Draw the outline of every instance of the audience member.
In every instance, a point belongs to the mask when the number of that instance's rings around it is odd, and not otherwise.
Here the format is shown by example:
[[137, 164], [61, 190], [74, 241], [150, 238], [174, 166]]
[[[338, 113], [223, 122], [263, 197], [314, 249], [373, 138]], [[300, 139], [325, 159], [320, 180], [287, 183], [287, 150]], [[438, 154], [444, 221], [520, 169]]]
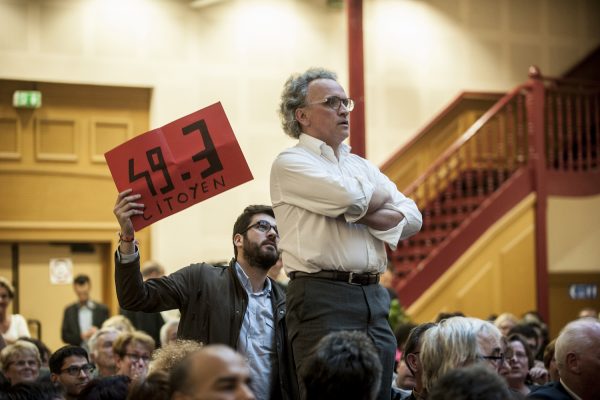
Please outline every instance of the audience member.
[[422, 337], [425, 332], [436, 325], [435, 323], [423, 323], [425, 324], [420, 324], [413, 328], [408, 337], [404, 346], [403, 359], [405, 362], [407, 367], [415, 378], [415, 385], [411, 393], [410, 398], [414, 400], [424, 397], [424, 391], [422, 378], [423, 368], [421, 364], [420, 357], [422, 346]]
[[559, 380], [560, 378], [558, 370], [556, 363], [555, 354], [555, 347], [556, 339], [554, 339], [545, 347], [543, 358], [544, 366], [547, 370], [549, 375], [550, 382], [554, 382]]
[[173, 369], [173, 367], [190, 354], [203, 348], [202, 344], [195, 341], [178, 339], [169, 343], [153, 352], [149, 368], [150, 373], [157, 371], [164, 371], [168, 373]]
[[444, 319], [448, 319], [454, 317], [465, 317], [464, 313], [463, 313], [459, 311], [454, 311], [456, 312], [440, 312], [437, 316], [435, 322], [438, 323]]
[[113, 328], [109, 327], [105, 327], [94, 333], [88, 342], [90, 361], [96, 366], [97, 372], [96, 377], [103, 377], [115, 375], [116, 371], [116, 366], [113, 348], [113, 344], [120, 332]]
[[508, 336], [513, 336], [511, 335], [517, 334], [521, 335], [526, 341], [529, 349], [535, 358], [538, 350], [538, 344], [539, 338], [537, 333], [535, 329], [531, 324], [527, 323], [520, 323], [511, 329]]
[[349, 114], [354, 105], [338, 82], [336, 74], [321, 68], [312, 68], [301, 74], [290, 76], [284, 85], [280, 105], [280, 117], [285, 133], [298, 140], [296, 145], [280, 153], [272, 164], [270, 184], [271, 201], [280, 228], [284, 267], [290, 279], [287, 291], [287, 324], [298, 372], [314, 344], [330, 332], [337, 330], [360, 330], [369, 334], [378, 350], [382, 366], [380, 399], [389, 400], [395, 357], [395, 341], [388, 319], [390, 301], [386, 290], [378, 284], [380, 274], [385, 271], [387, 264], [386, 243], [394, 249], [399, 241], [418, 233], [422, 224], [422, 217], [414, 201], [404, 196], [390, 180], [371, 162], [351, 152], [344, 140], [349, 136]]
[[582, 318], [571, 322], [564, 327], [556, 340], [555, 347], [555, 356], [560, 376], [559, 382], [553, 382], [532, 391], [527, 397], [534, 399], [547, 399], [552, 400], [563, 399], [567, 400], [571, 399], [590, 400], [597, 399], [600, 392], [600, 381], [598, 372], [600, 368], [600, 323], [597, 319], [587, 318]]
[[2, 372], [5, 377], [11, 384], [34, 382], [38, 379], [41, 360], [39, 352], [36, 346], [32, 343], [18, 340], [12, 344], [5, 347], [0, 353], [0, 361]]
[[503, 336], [508, 337], [510, 330], [516, 326], [519, 322], [516, 316], [511, 313], [502, 313], [493, 321], [494, 325], [498, 328]]
[[300, 371], [301, 386], [305, 389], [305, 398], [312, 400], [329, 400], [336, 399], [353, 400], [372, 400], [377, 397], [381, 380], [381, 372], [382, 368], [377, 351], [371, 339], [364, 333], [360, 331], [337, 331], [329, 334], [322, 338], [306, 359]]
[[189, 355], [172, 370], [170, 376], [170, 400], [182, 400], [218, 398], [226, 398], [234, 400], [252, 400], [256, 398], [250, 388], [250, 370], [242, 355], [224, 345], [207, 345], [200, 350]]
[[531, 390], [532, 381], [529, 376], [529, 370], [534, 366], [533, 354], [531, 350], [528, 346], [527, 340], [522, 336], [518, 334], [511, 334], [508, 338], [508, 343], [511, 349], [511, 357], [507, 360], [509, 361], [510, 369], [506, 375], [504, 375], [509, 387], [513, 390], [526, 396]]
[[511, 400], [513, 397], [508, 390], [505, 383], [499, 375], [493, 372], [488, 367], [478, 364], [468, 366], [451, 370], [442, 376], [432, 388], [426, 400]]
[[134, 383], [130, 389], [127, 400], [168, 400], [170, 392], [169, 379], [169, 373], [162, 370], [157, 370], [149, 374], [146, 379]]
[[132, 194], [129, 188], [118, 195], [114, 211], [125, 239], [121, 241], [115, 257], [115, 279], [118, 299], [123, 308], [140, 311], [153, 312], [176, 308], [181, 311], [181, 320], [178, 331], [178, 338], [195, 340], [206, 344], [221, 343], [237, 349], [248, 359], [252, 376], [253, 387], [259, 398], [267, 398], [273, 390], [277, 390], [282, 398], [297, 398], [297, 382], [287, 334], [285, 304], [285, 292], [267, 276], [268, 269], [277, 261], [279, 236], [272, 208], [268, 206], [253, 205], [245, 208], [234, 224], [232, 238], [234, 257], [228, 266], [215, 266], [204, 263], [187, 266], [167, 276], [143, 281], [139, 269], [139, 253], [133, 241], [134, 231], [131, 216], [142, 214], [139, 194]]
[[501, 333], [492, 323], [475, 318], [453, 317], [444, 320], [429, 329], [423, 334], [423, 338], [420, 359], [423, 370], [422, 378], [424, 390], [428, 393], [442, 375], [453, 369], [472, 364], [481, 360], [485, 366], [496, 372], [500, 369], [505, 361], [502, 352]]
[[35, 345], [39, 351], [40, 357], [41, 362], [39, 370], [39, 376], [37, 380], [43, 382], [50, 382], [49, 360], [51, 353], [50, 349], [40, 340], [38, 339], [27, 337], [21, 337], [18, 341], [26, 341], [31, 343]]
[[599, 315], [598, 311], [595, 309], [591, 307], [586, 307], [582, 309], [581, 309], [578, 315], [578, 318], [594, 318], [598, 319]]
[[129, 319], [123, 315], [116, 315], [109, 318], [102, 324], [101, 328], [111, 328], [116, 330], [120, 333], [130, 333], [136, 331], [133, 325]]
[[92, 379], [79, 395], [79, 400], [126, 400], [128, 393], [131, 380], [128, 376], [120, 375], [115, 376]]
[[151, 355], [155, 348], [154, 340], [144, 332], [138, 331], [133, 332], [126, 332], [122, 333], [118, 336], [113, 344], [113, 349], [117, 371], [116, 374], [129, 376], [133, 382], [145, 378], [148, 372], [148, 368]]
[[26, 320], [22, 315], [16, 314], [10, 314], [9, 309], [10, 305], [15, 295], [15, 290], [11, 283], [5, 278], [0, 276], [0, 332], [6, 344], [11, 344], [17, 341], [18, 337], [31, 337], [28, 329]]
[[165, 346], [177, 339], [177, 333], [180, 320], [179, 318], [176, 318], [167, 320], [161, 328], [159, 335], [160, 339], [161, 346]]
[[66, 400], [73, 400], [78, 399], [78, 396], [91, 379], [94, 368], [93, 364], [89, 363], [88, 355], [85, 349], [79, 346], [66, 345], [53, 353], [50, 357], [49, 364], [52, 382], [59, 384], [64, 388]]
[[[160, 343], [160, 332], [161, 328], [165, 322], [160, 312], [152, 312], [132, 311], [121, 309], [121, 314], [128, 318], [128, 319], [136, 330], [140, 330], [146, 333], [152, 337], [158, 346]], [[142, 277], [144, 281], [151, 279], [159, 278], [165, 275], [164, 269], [160, 264], [152, 260], [150, 260], [145, 262], [141, 269]]]
[[61, 329], [63, 342], [77, 346], [84, 346], [88, 340], [109, 316], [108, 308], [102, 304], [91, 300], [90, 297], [91, 284], [90, 279], [87, 275], [80, 274], [75, 277], [73, 283], [73, 287], [78, 299], [77, 302], [70, 305], [65, 309]]

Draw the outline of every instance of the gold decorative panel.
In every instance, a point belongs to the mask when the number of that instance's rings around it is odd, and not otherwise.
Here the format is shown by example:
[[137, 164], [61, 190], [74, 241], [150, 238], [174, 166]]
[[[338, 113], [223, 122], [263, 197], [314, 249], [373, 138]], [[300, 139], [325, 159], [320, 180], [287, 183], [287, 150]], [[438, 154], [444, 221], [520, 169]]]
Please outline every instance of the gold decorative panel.
[[10, 159], [12, 160], [21, 158], [21, 133], [17, 118], [0, 117], [0, 159]]
[[39, 119], [36, 124], [35, 139], [36, 159], [42, 161], [59, 161], [74, 162], [78, 160], [78, 127], [76, 121], [71, 119]]
[[101, 120], [93, 119], [91, 125], [90, 136], [90, 149], [92, 162], [99, 163], [105, 163], [104, 153], [131, 138], [132, 134], [132, 130], [130, 122], [125, 120], [103, 119]]

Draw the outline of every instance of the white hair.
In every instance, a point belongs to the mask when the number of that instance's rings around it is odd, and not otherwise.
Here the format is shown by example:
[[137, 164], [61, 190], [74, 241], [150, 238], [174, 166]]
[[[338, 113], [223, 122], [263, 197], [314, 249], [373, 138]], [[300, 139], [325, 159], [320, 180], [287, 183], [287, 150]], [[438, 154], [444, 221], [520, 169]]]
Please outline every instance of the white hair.
[[594, 318], [582, 318], [571, 322], [562, 329], [556, 341], [555, 348], [555, 357], [559, 371], [565, 367], [566, 356], [570, 353], [580, 354], [590, 351], [597, 346], [600, 341], [600, 321]]

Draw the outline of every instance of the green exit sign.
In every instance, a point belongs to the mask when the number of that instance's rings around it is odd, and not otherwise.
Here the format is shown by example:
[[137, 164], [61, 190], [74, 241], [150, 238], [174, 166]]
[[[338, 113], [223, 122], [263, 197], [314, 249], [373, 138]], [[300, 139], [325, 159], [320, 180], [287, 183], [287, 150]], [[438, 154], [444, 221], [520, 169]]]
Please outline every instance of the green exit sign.
[[28, 108], [33, 109], [41, 107], [42, 101], [42, 95], [40, 91], [28, 90], [16, 90], [13, 95], [13, 106], [16, 108]]

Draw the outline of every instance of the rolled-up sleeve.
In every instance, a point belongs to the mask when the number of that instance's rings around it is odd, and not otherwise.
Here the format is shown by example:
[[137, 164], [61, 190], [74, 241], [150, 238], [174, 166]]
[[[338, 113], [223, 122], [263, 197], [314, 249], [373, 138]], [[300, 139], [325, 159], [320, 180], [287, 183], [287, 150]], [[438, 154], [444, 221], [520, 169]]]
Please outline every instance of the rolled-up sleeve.
[[367, 179], [362, 178], [331, 174], [317, 163], [311, 163], [311, 157], [306, 154], [300, 156], [291, 151], [285, 151], [276, 158], [271, 169], [271, 196], [273, 205], [287, 204], [302, 208], [314, 213], [333, 218], [343, 215], [348, 222], [353, 222], [363, 217], [366, 213], [375, 188], [374, 184]]
[[422, 216], [415, 202], [411, 199], [407, 197], [399, 191], [394, 183], [385, 175], [377, 170], [375, 178], [378, 186], [386, 189], [391, 198], [391, 202], [386, 203], [385, 207], [394, 210], [403, 214], [404, 218], [394, 227], [386, 231], [381, 231], [370, 228], [368, 229], [372, 235], [388, 244], [393, 251], [396, 248], [399, 241], [412, 236], [420, 231], [422, 224]]

